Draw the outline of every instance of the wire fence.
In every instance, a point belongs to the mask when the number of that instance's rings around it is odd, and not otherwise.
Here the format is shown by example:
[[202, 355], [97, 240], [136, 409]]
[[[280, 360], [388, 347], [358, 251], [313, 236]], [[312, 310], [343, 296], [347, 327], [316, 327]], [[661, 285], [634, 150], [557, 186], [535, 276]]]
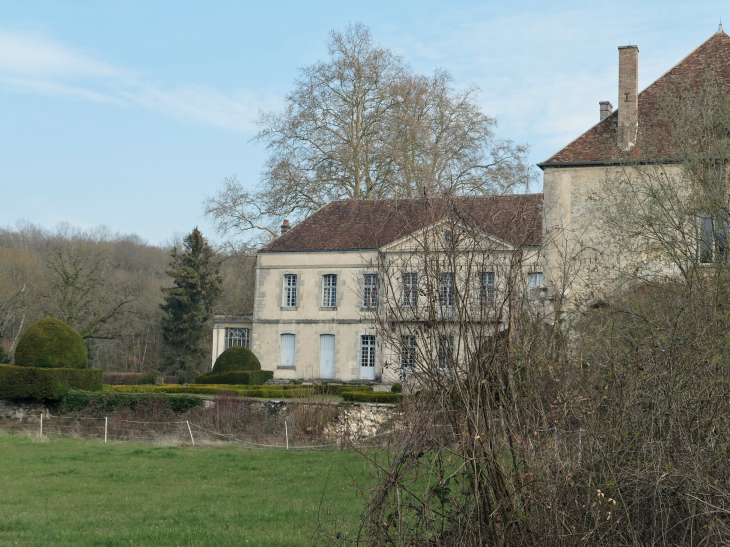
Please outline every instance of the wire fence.
[[150, 421], [128, 420], [115, 417], [90, 417], [56, 416], [46, 414], [41, 416], [37, 431], [40, 437], [62, 436], [88, 438], [95, 438], [104, 442], [117, 441], [139, 441], [146, 440], [172, 444], [182, 444], [197, 445], [219, 443], [235, 444], [254, 449], [306, 450], [345, 448], [354, 445], [360, 446], [387, 442], [391, 436], [403, 429], [399, 428], [366, 436], [355, 436], [342, 432], [325, 436], [306, 435], [292, 431], [288, 423], [284, 421], [283, 435], [271, 433], [255, 434], [247, 433], [243, 434], [217, 431], [190, 421]]

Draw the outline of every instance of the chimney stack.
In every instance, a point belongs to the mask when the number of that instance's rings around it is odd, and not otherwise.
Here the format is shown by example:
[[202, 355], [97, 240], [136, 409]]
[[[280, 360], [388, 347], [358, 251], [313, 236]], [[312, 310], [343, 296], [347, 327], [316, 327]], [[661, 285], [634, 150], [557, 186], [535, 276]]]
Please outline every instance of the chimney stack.
[[281, 234], [282, 236], [286, 234], [290, 229], [291, 228], [289, 222], [289, 220], [284, 220], [283, 223], [280, 228]]
[[600, 109], [600, 120], [602, 121], [612, 113], [613, 109], [612, 104], [608, 101], [599, 101]]
[[639, 50], [637, 46], [623, 46], [619, 48], [619, 92], [618, 115], [618, 145], [622, 150], [627, 151], [636, 144], [638, 125], [638, 56]]

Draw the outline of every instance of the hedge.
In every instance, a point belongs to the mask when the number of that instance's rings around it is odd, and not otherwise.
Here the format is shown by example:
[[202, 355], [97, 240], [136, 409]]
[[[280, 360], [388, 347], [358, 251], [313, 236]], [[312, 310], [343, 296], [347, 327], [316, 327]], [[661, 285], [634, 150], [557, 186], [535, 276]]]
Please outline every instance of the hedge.
[[246, 348], [239, 346], [232, 346], [219, 355], [214, 364], [213, 369], [213, 373], [221, 373], [237, 371], [257, 371], [261, 370], [260, 362], [253, 352]]
[[234, 371], [230, 372], [216, 373], [212, 372], [203, 374], [196, 377], [194, 383], [197, 384], [220, 384], [241, 385], [245, 385], [249, 384], [250, 372], [244, 371]]
[[154, 401], [161, 401], [174, 412], [183, 413], [203, 404], [203, 399], [190, 395], [174, 395], [143, 393], [117, 393], [105, 391], [101, 392], [69, 391], [59, 405], [62, 412], [75, 412], [91, 407], [96, 411], [111, 412], [119, 408], [127, 408], [134, 410], [141, 404], [145, 404]]
[[60, 320], [49, 317], [38, 321], [29, 327], [19, 340], [14, 357], [16, 366], [50, 368], [86, 368], [88, 359], [86, 346], [82, 338], [75, 329]]
[[10, 365], [0, 365], [0, 399], [21, 399], [54, 400], [63, 398], [69, 390], [75, 389], [79, 390], [98, 391], [102, 389], [102, 373], [101, 369], [87, 368], [82, 369], [72, 368], [51, 368], [25, 367]]
[[258, 370], [250, 372], [249, 385], [263, 385], [267, 381], [273, 379], [273, 371]]
[[342, 394], [344, 401], [356, 402], [379, 403], [398, 403], [403, 397], [403, 395], [389, 392], [374, 392], [370, 393], [350, 391]]
[[221, 395], [232, 394], [243, 397], [264, 398], [281, 398], [304, 397], [314, 395], [312, 388], [300, 388], [297, 390], [282, 390], [275, 386], [219, 385], [191, 385], [187, 386], [171, 385], [164, 385], [162, 386], [113, 386], [114, 392], [125, 393], [183, 393], [207, 395]]

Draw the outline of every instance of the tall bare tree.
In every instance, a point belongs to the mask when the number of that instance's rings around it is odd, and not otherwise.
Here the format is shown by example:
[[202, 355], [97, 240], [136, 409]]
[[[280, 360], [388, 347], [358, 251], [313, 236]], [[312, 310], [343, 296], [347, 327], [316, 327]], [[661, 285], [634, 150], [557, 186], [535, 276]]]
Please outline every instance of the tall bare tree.
[[367, 199], [400, 196], [429, 196], [446, 192], [490, 193], [529, 183], [530, 173], [524, 162], [528, 148], [495, 137], [496, 120], [482, 113], [476, 101], [477, 88], [472, 87], [463, 92], [455, 91], [449, 74], [439, 70], [431, 77], [415, 75], [400, 57], [374, 43], [368, 28], [358, 24], [348, 26], [344, 33], [332, 31], [328, 45], [329, 60], [302, 69], [283, 111], [262, 114], [258, 121], [260, 131], [255, 140], [267, 144], [269, 155], [260, 186], [252, 192], [234, 177], [226, 179], [219, 193], [205, 202], [205, 213], [215, 221], [220, 233], [268, 238], [277, 236], [276, 225], [285, 217], [304, 218], [334, 198]]

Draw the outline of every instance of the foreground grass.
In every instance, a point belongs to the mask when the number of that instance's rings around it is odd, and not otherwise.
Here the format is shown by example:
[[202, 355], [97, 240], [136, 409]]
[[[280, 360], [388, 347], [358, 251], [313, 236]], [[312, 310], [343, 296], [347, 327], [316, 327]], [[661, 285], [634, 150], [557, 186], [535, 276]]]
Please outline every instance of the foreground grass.
[[[356, 518], [364, 498], [351, 486], [353, 477], [361, 485], [364, 480], [362, 458], [355, 453], [334, 451], [316, 452], [255, 451], [237, 447], [159, 447], [149, 443], [103, 443], [91, 440], [55, 438], [45, 441], [0, 433], [0, 545], [121, 546], [193, 545], [198, 546], [286, 546], [313, 545], [312, 536], [323, 492], [322, 520], [333, 521]], [[338, 530], [347, 531], [347, 524], [336, 524]]]

